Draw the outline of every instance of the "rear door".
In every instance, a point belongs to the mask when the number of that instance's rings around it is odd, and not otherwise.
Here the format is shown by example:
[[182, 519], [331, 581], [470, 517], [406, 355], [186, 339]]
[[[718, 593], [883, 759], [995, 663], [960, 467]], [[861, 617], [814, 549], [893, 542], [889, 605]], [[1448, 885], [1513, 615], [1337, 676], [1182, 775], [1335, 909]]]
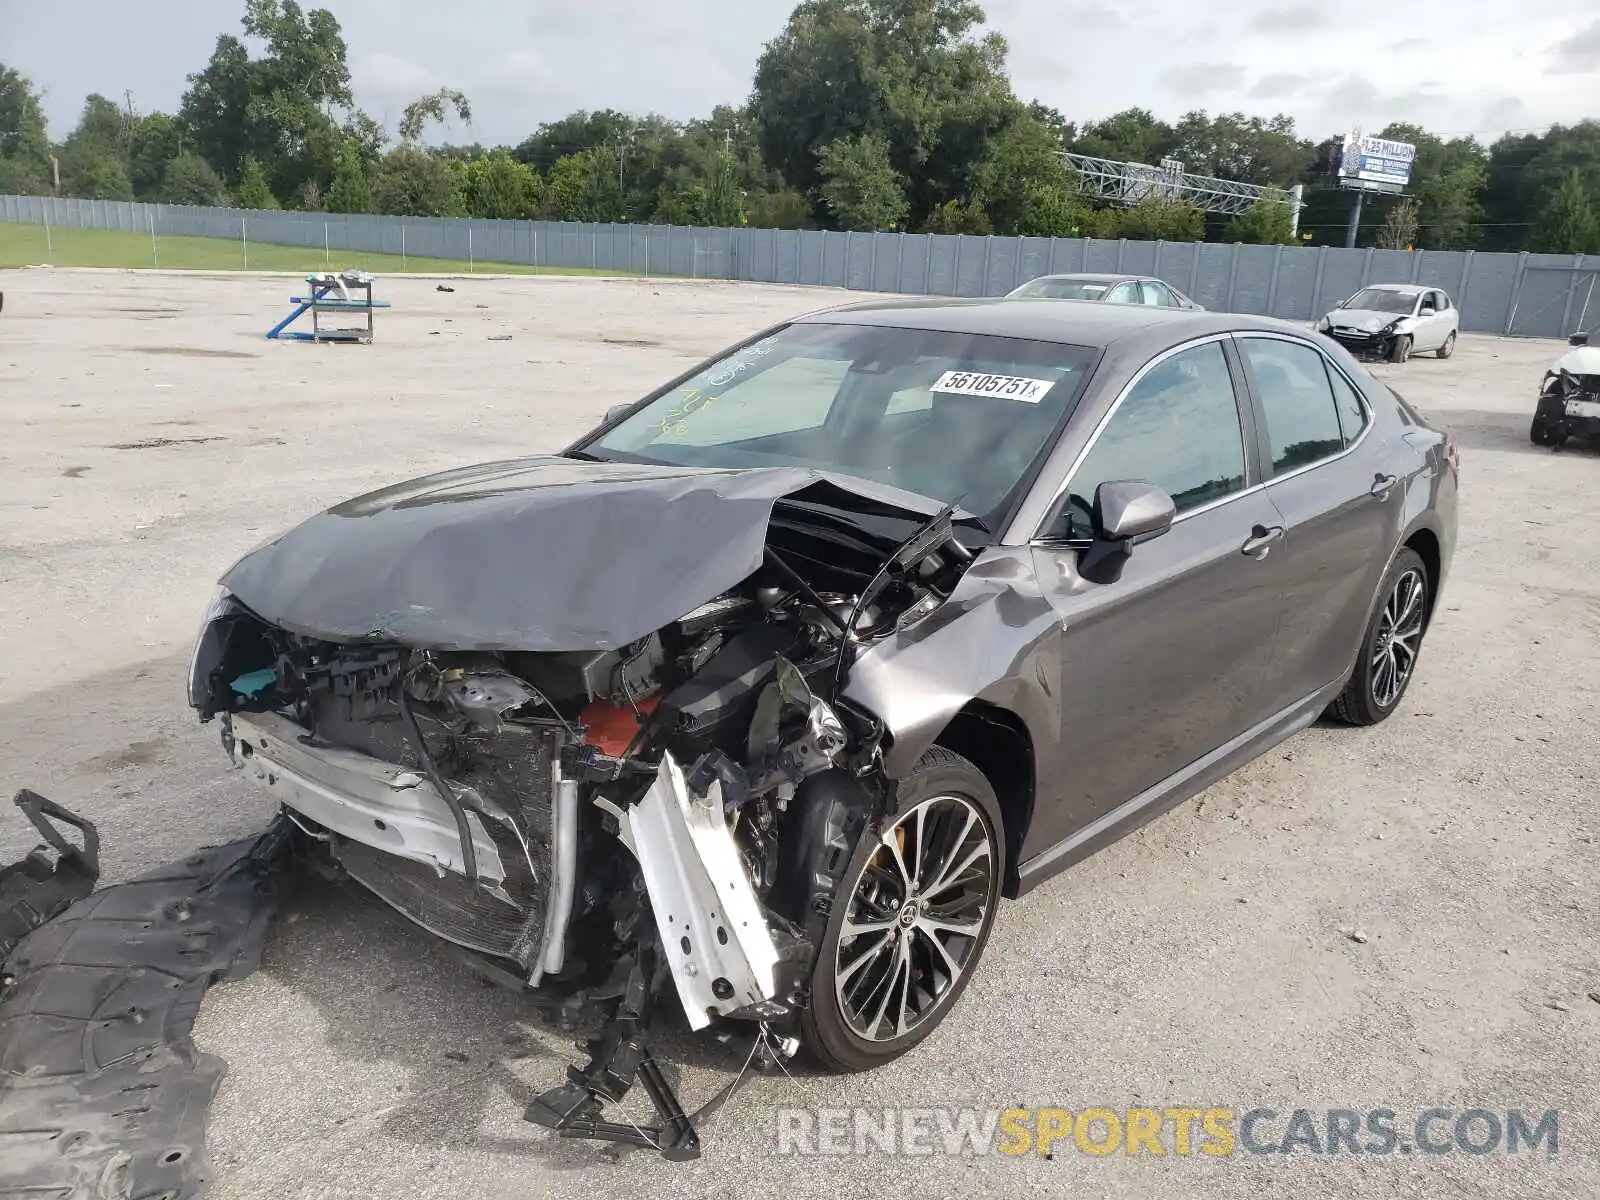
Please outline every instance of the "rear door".
[[1132, 799], [1261, 721], [1267, 714], [1261, 684], [1282, 602], [1274, 548], [1279, 517], [1258, 483], [1250, 411], [1238, 389], [1226, 337], [1217, 335], [1163, 354], [1144, 367], [1114, 405], [1068, 475], [1070, 537], [1083, 541], [1091, 532], [1083, 511], [1101, 482], [1135, 477], [1152, 481], [1172, 494], [1179, 513], [1169, 532], [1135, 547], [1115, 582], [1093, 583], [1077, 573], [1081, 551], [1061, 542], [1034, 545], [1036, 573], [1061, 622], [1061, 757], [1051, 768], [1061, 803], [1039, 807], [1040, 844], [1052, 844]]
[[1267, 494], [1280, 514], [1286, 534], [1278, 568], [1284, 589], [1284, 608], [1262, 690], [1272, 711], [1285, 708], [1342, 677], [1350, 668], [1399, 527], [1399, 506], [1404, 490], [1396, 449], [1374, 435], [1372, 415], [1355, 385], [1315, 346], [1285, 335], [1236, 335], [1253, 399]]
[[1448, 336], [1459, 331], [1459, 313], [1448, 294], [1439, 289], [1436, 293], [1438, 301], [1441, 326], [1441, 332], [1440, 341], [1441, 345]]

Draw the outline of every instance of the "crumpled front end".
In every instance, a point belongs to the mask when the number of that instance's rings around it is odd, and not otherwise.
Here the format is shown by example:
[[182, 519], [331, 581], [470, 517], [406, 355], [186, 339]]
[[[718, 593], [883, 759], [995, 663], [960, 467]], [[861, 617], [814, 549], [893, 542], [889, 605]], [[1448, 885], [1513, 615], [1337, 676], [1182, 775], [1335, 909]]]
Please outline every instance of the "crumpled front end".
[[1403, 318], [1383, 317], [1368, 317], [1336, 310], [1318, 323], [1318, 331], [1340, 344], [1354, 357], [1363, 362], [1390, 361], [1394, 356], [1397, 340], [1409, 332], [1410, 323]]
[[[1546, 374], [1535, 414], [1535, 429], [1542, 435], [1534, 440], [1556, 445], [1572, 437], [1583, 439], [1600, 438], [1600, 372], [1586, 373], [1576, 369], [1567, 369], [1559, 363]], [[1600, 367], [1600, 357], [1573, 365]]]
[[213, 605], [196, 650], [189, 695], [203, 718], [222, 717], [224, 745], [234, 765], [279, 802], [314, 851], [417, 924], [534, 986], [588, 999], [612, 995], [646, 943], [665, 970], [651, 989], [671, 988], [694, 1029], [723, 1017], [780, 1021], [806, 1002], [805, 982], [821, 931], [806, 880], [819, 879], [805, 817], [808, 782], [825, 773], [848, 782], [853, 804], [882, 808], [892, 787], [882, 770], [880, 723], [842, 697], [850, 666], [861, 649], [928, 616], [973, 560], [945, 510], [931, 518], [862, 500], [868, 518], [846, 511], [834, 489], [772, 515], [754, 572], [667, 623], [618, 647], [581, 650], [453, 649], [318, 634], [268, 621], [231, 594]]

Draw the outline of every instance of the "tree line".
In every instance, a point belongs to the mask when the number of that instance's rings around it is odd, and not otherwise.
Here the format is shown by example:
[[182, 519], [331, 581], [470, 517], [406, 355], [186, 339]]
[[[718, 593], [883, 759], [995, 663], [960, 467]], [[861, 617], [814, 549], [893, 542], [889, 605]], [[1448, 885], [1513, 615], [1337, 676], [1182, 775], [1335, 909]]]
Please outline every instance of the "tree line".
[[[689, 122], [608, 110], [580, 111], [542, 124], [517, 146], [424, 145], [430, 131], [472, 122], [470, 97], [449, 88], [419, 98], [405, 109], [396, 137], [355, 104], [342, 29], [331, 13], [286, 0], [246, 0], [241, 37], [223, 33], [205, 67], [191, 76], [176, 113], [141, 113], [98, 94], [88, 97], [77, 125], [61, 144], [52, 144], [33, 83], [0, 63], [0, 193], [400, 215], [1182, 240], [1341, 243], [1349, 200], [1330, 183], [1332, 140], [1302, 138], [1290, 117], [1194, 111], [1171, 123], [1140, 107], [1080, 125], [1047, 105], [1018, 99], [1006, 70], [1006, 40], [982, 29], [985, 12], [972, 0], [803, 0], [758, 59], [749, 98]], [[1363, 243], [1403, 248], [1600, 252], [1600, 120], [1481, 142], [1394, 123], [1378, 132], [1418, 147], [1409, 194], [1369, 205]], [[1082, 194], [1061, 150], [1151, 165], [1173, 157], [1190, 172], [1251, 184], [1307, 186], [1298, 237], [1284, 203], [1261, 203], [1237, 218], [1216, 217], [1190, 204], [1153, 199], [1131, 208], [1097, 205]]]

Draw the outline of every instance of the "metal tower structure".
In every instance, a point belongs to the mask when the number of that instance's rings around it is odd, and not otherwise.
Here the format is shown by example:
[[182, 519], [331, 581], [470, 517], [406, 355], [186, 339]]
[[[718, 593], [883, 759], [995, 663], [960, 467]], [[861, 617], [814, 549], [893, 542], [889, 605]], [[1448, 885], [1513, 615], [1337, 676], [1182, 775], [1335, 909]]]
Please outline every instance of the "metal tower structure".
[[1297, 234], [1300, 209], [1303, 205], [1301, 184], [1288, 189], [1237, 182], [1185, 172], [1182, 162], [1166, 159], [1159, 166], [1105, 159], [1066, 152], [1063, 157], [1077, 177], [1081, 191], [1097, 199], [1129, 207], [1151, 200], [1193, 203], [1206, 212], [1237, 216], [1261, 201], [1291, 204], [1293, 233]]

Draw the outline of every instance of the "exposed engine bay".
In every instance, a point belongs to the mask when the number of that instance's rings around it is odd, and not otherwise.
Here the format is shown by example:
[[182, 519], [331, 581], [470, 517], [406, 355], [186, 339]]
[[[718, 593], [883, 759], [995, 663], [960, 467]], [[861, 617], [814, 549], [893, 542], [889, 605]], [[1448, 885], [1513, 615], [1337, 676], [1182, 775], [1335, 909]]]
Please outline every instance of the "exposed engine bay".
[[[870, 506], [852, 515], [830, 494], [824, 504], [793, 496], [774, 502], [758, 570], [659, 628], [617, 647], [547, 651], [431, 648], [388, 639], [336, 640], [268, 621], [230, 593], [213, 606], [195, 654], [190, 695], [203, 720], [220, 719], [223, 743], [233, 763], [281, 803], [305, 853], [354, 880], [419, 925], [482, 959], [487, 968], [577, 1010], [612, 1014], [588, 1067], [532, 1104], [527, 1117], [571, 1136], [605, 1136], [691, 1157], [695, 1133], [638, 1039], [658, 1001], [672, 995], [694, 1030], [724, 1018], [754, 1022], [794, 1053], [784, 1028], [808, 1002], [808, 982], [839, 879], [861, 832], [894, 798], [881, 762], [886, 730], [842, 695], [851, 664], [862, 649], [933, 613], [971, 562], [982, 531], [953, 523], [953, 505], [931, 517]], [[618, 1099], [637, 1074], [664, 1117], [661, 1130], [645, 1133], [599, 1119], [602, 1102]]]

